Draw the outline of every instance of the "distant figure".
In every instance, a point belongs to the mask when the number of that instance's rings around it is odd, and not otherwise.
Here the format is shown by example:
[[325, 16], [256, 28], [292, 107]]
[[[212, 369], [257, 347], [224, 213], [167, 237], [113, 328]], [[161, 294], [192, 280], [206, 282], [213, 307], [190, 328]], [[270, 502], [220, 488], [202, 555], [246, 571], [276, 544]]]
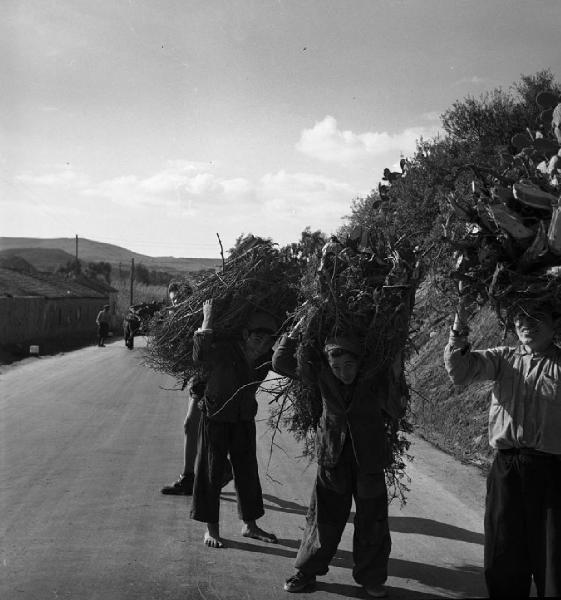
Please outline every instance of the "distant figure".
[[96, 318], [97, 330], [98, 334], [97, 345], [99, 347], [103, 347], [105, 346], [104, 342], [109, 332], [110, 316], [110, 305], [104, 305], [103, 309], [99, 312]]
[[135, 333], [139, 330], [141, 322], [140, 318], [133, 309], [133, 307], [130, 307], [128, 312], [125, 316], [123, 322], [123, 333], [126, 347], [132, 350], [134, 346], [134, 337]]

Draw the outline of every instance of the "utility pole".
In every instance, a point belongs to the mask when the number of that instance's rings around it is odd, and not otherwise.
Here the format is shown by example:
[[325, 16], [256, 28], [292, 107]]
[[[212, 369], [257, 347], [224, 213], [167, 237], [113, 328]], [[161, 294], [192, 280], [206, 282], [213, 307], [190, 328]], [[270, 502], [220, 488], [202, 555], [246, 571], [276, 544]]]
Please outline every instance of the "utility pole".
[[76, 234], [75, 237], [75, 271], [77, 275], [79, 271], [79, 267], [78, 248], [78, 234]]
[[130, 280], [130, 305], [133, 305], [133, 297], [134, 277], [134, 268], [135, 270], [134, 263], [134, 258], [131, 259]]

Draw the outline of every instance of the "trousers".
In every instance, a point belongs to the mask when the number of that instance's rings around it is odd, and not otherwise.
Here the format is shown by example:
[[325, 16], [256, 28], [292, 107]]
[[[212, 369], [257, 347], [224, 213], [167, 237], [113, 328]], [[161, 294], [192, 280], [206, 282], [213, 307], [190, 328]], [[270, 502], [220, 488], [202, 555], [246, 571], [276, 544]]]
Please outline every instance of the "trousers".
[[225, 422], [215, 421], [202, 414], [199, 426], [197, 455], [195, 462], [195, 473], [191, 517], [195, 520], [207, 523], [218, 523], [221, 488], [228, 455], [232, 466], [238, 503], [239, 518], [246, 522], [256, 520], [264, 515], [264, 509], [256, 453], [256, 429], [254, 421]]
[[539, 597], [561, 597], [561, 457], [517, 449], [498, 451], [487, 479], [487, 492], [485, 514], [484, 573], [489, 596], [495, 598], [528, 597], [533, 579]]
[[296, 569], [308, 575], [321, 575], [328, 572], [328, 567], [336, 552], [349, 516], [354, 496], [356, 511], [354, 521], [353, 550], [353, 577], [357, 583], [364, 586], [382, 584], [387, 580], [387, 569], [391, 546], [391, 540], [388, 521], [388, 507], [387, 492], [384, 473], [360, 474], [349, 437], [342, 451], [340, 459], [334, 468], [327, 468], [319, 465], [315, 484], [306, 519], [306, 526], [295, 564]]

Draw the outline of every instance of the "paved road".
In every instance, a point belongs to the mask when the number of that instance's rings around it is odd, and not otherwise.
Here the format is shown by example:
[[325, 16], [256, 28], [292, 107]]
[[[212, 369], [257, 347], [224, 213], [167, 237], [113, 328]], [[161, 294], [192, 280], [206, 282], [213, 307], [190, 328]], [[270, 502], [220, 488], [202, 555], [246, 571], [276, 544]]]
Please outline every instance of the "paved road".
[[[280, 544], [273, 546], [241, 537], [232, 483], [223, 492], [221, 507], [222, 532], [230, 547], [221, 550], [209, 549], [202, 544], [204, 525], [188, 520], [189, 498], [160, 495], [160, 486], [173, 480], [181, 469], [184, 399], [171, 378], [155, 373], [142, 364], [142, 348], [128, 351], [120, 341], [103, 348], [92, 347], [55, 357], [31, 358], [15, 366], [0, 367], [0, 481], [1, 599], [96, 599], [269, 600], [289, 597], [282, 589], [283, 579], [291, 573], [315, 472], [299, 455], [299, 449], [290, 436], [278, 439], [283, 451], [277, 448], [269, 464], [270, 436], [263, 420], [258, 427], [261, 473], [267, 513], [260, 523], [277, 534]], [[476, 470], [458, 463], [417, 438], [412, 448], [415, 459], [409, 466], [411, 490], [406, 507], [390, 506], [393, 546], [388, 584], [391, 598], [480, 597], [485, 595], [482, 579], [482, 520], [484, 480]], [[320, 580], [312, 597], [316, 600], [367, 597], [351, 578], [351, 523], [329, 573]], [[260, 418], [267, 417], [267, 397], [262, 397]]]

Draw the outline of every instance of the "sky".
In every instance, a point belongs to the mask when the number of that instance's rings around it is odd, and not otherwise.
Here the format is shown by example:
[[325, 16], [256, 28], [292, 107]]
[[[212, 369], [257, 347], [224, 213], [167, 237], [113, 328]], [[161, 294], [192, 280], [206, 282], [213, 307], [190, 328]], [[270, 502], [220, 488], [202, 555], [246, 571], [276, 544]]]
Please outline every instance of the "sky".
[[561, 0], [97, 0], [2, 0], [0, 31], [0, 236], [53, 238], [78, 236], [119, 245], [150, 256], [219, 257], [218, 233], [226, 250], [242, 232], [268, 237], [282, 245], [297, 240], [306, 226], [331, 234], [343, 223], [354, 199], [366, 196], [380, 182], [385, 166], [395, 170], [401, 157], [413, 154], [418, 139], [439, 135], [441, 114], [459, 100], [501, 87], [506, 90], [521, 77], [549, 67], [557, 80], [561, 80], [561, 46], [558, 42]]

